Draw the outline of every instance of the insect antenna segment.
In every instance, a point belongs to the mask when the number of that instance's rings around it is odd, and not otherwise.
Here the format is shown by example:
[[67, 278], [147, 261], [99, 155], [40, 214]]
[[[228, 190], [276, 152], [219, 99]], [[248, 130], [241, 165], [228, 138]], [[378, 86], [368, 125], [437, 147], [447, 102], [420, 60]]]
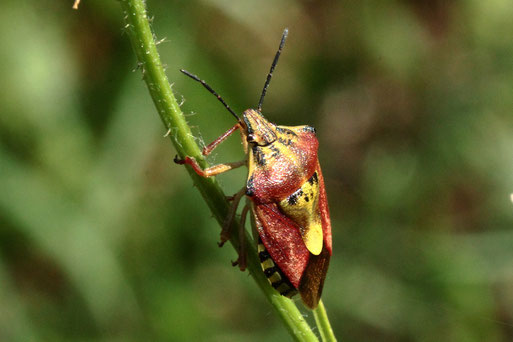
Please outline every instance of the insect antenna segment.
[[259, 102], [258, 107], [258, 111], [261, 112], [262, 107], [264, 98], [271, 79], [272, 75], [282, 51], [283, 48], [288, 34], [288, 28], [285, 28], [285, 29], [282, 36], [280, 44], [273, 61], [265, 83], [262, 92]]
[[229, 106], [216, 91], [215, 91], [203, 80], [202, 80], [197, 76], [183, 69], [180, 70], [180, 71], [191, 78], [200, 83], [221, 102], [224, 106], [237, 120], [237, 121], [241, 122], [240, 118]]

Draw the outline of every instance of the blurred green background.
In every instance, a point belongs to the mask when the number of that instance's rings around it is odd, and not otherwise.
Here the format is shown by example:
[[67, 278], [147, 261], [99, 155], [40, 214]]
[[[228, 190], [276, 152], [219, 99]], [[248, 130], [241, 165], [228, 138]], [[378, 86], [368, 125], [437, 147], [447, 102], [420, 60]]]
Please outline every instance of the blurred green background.
[[[168, 74], [199, 143], [208, 143], [235, 123], [221, 105], [200, 86], [178, 72], [183, 67], [207, 80], [237, 112], [256, 105], [284, 26], [291, 32], [266, 98], [263, 111], [270, 121], [285, 125], [311, 124], [317, 129], [333, 224], [334, 252], [323, 295], [336, 334], [343, 341], [513, 341], [513, 205], [509, 199], [513, 188], [513, 7], [510, 0], [470, 1], [180, 1], [148, 0], [157, 38], [168, 37], [159, 47]], [[175, 153], [149, 97], [123, 27], [122, 11], [117, 1], [83, 0], [79, 12], [71, 11], [72, 1], [3, 0], [0, 4], [0, 341], [281, 341], [291, 339], [251, 279], [229, 264], [237, 255], [231, 247], [217, 248], [219, 229], [184, 169], [171, 163]], [[233, 136], [214, 153], [210, 162], [239, 160], [243, 156], [239, 138]], [[229, 195], [244, 185], [245, 169], [218, 177]]]

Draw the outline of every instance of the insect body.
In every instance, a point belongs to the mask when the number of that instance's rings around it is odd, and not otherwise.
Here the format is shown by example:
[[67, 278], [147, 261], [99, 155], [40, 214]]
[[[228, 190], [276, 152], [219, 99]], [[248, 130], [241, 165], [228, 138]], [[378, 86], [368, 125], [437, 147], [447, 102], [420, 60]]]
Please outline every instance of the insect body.
[[[267, 121], [261, 113], [263, 99], [282, 49], [288, 32], [285, 30], [263, 90], [257, 110], [249, 109], [243, 112], [241, 120], [216, 92], [196, 76], [182, 70], [185, 74], [199, 82], [219, 99], [223, 104], [237, 119], [237, 124], [204, 149], [202, 154], [207, 155], [219, 144], [236, 130], [240, 131], [247, 159], [239, 162], [215, 165], [203, 171], [194, 158], [186, 157], [182, 160], [174, 160], [180, 164], [188, 164], [201, 176], [213, 176], [243, 165], [248, 165], [248, 175], [246, 186], [233, 197], [232, 208], [221, 233], [221, 245], [228, 239], [230, 226], [241, 198], [245, 195], [250, 199], [250, 208], [246, 205], [241, 214], [243, 228], [247, 212], [251, 209], [256, 224], [259, 258], [264, 272], [273, 287], [284, 296], [291, 297], [298, 292], [308, 307], [315, 308], [320, 298], [332, 250], [331, 229], [327, 199], [321, 169], [317, 158], [318, 142], [314, 128], [309, 126], [279, 126]], [[242, 243], [239, 255], [239, 265], [243, 270], [246, 262]]]

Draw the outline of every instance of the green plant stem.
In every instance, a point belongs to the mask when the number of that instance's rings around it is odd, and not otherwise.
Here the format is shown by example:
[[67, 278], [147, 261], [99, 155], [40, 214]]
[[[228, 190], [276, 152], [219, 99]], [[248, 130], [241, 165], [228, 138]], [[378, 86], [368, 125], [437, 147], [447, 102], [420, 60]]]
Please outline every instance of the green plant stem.
[[317, 308], [313, 312], [315, 320], [321, 336], [323, 342], [332, 342], [336, 341], [334, 334], [332, 329], [322, 300], [320, 300]]
[[[169, 133], [170, 138], [181, 157], [190, 156], [194, 157], [203, 168], [208, 166], [195, 141], [173, 93], [161, 62], [149, 23], [144, 0], [120, 0], [121, 5], [125, 18], [127, 32], [136, 55], [146, 84], [161, 119]], [[295, 340], [300, 341], [319, 341], [298, 309], [292, 301], [278, 294], [269, 284], [261, 268], [254, 245], [246, 231], [245, 236], [248, 270]], [[204, 178], [197, 175], [191, 168], [186, 167], [193, 181], [218, 222], [222, 224], [228, 212], [229, 205], [223, 192], [215, 178]], [[230, 243], [238, 250], [238, 224], [234, 223], [231, 229]]]

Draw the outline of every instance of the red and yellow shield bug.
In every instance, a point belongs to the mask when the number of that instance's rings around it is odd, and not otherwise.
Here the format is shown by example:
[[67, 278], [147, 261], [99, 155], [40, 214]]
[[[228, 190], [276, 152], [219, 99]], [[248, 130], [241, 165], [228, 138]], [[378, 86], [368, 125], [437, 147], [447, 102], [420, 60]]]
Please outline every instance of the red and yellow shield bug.
[[[318, 305], [332, 252], [331, 226], [326, 193], [322, 174], [317, 155], [318, 143], [314, 128], [310, 126], [280, 126], [267, 121], [261, 111], [265, 95], [288, 33], [286, 28], [266, 80], [257, 109], [249, 109], [243, 112], [241, 119], [212, 88], [196, 76], [184, 70], [181, 71], [201, 84], [214, 95], [236, 119], [237, 123], [213, 142], [204, 148], [203, 155], [209, 155], [222, 141], [239, 129], [247, 158], [239, 162], [215, 165], [203, 170], [193, 157], [187, 157], [182, 160], [174, 159], [179, 164], [189, 164], [199, 176], [210, 177], [244, 165], [248, 166], [248, 175], [246, 185], [232, 199], [232, 206], [221, 233], [221, 246], [229, 237], [229, 228], [234, 217], [241, 198], [245, 195], [250, 199], [241, 214], [241, 225], [243, 229], [247, 213], [251, 209], [256, 228], [259, 258], [264, 272], [272, 286], [281, 294], [290, 298], [298, 292], [307, 306], [313, 309]], [[245, 270], [245, 252], [241, 243], [238, 263], [241, 270]]]

